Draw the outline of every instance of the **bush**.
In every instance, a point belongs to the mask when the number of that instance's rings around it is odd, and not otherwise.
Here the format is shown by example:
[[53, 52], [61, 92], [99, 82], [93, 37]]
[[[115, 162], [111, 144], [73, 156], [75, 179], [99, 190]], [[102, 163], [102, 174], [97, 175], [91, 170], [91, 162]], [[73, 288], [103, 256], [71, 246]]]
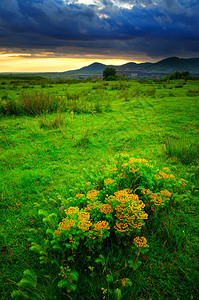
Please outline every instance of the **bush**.
[[56, 112], [59, 107], [59, 103], [56, 99], [49, 96], [48, 94], [40, 92], [28, 93], [24, 93], [22, 92], [20, 96], [20, 103], [22, 107], [23, 112], [28, 115], [38, 115], [49, 112]]
[[117, 78], [116, 72], [117, 73], [115, 69], [116, 68], [108, 67], [104, 69], [103, 74], [103, 79], [106, 80], [110, 81], [118, 79]]
[[[172, 209], [172, 204], [181, 196], [186, 195], [185, 190], [186, 183], [184, 179], [177, 180], [167, 167], [162, 172], [143, 159], [129, 158], [125, 156], [122, 162], [118, 161], [118, 167], [107, 171], [105, 176], [100, 176], [94, 184], [87, 182], [80, 192], [74, 196], [65, 200], [61, 198], [61, 207], [50, 214], [40, 209], [39, 214], [43, 219], [46, 232], [42, 238], [38, 238], [37, 231], [30, 237], [31, 245], [31, 250], [39, 255], [40, 262], [49, 273], [45, 275], [52, 279], [52, 284], [57, 284], [63, 294], [72, 299], [79, 299], [83, 295], [85, 300], [92, 294], [95, 299], [101, 299], [106, 296], [111, 299], [130, 298], [132, 287], [136, 278], [135, 272], [141, 266], [144, 256], [146, 260], [149, 247], [146, 236], [154, 222], [158, 224], [161, 216]], [[20, 295], [22, 291], [30, 296], [36, 290], [28, 285], [28, 290], [21, 280], [19, 290], [14, 292], [11, 296]]]

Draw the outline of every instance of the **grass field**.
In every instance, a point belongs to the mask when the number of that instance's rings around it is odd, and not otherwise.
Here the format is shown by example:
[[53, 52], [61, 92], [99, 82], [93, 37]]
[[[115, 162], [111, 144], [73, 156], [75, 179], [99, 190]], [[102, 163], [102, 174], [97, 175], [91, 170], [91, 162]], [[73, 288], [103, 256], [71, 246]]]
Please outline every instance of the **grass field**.
[[[117, 81], [113, 82], [51, 81], [39, 78], [33, 79], [11, 78], [1, 77], [0, 82], [0, 171], [0, 263], [1, 267], [0, 288], [0, 299], [11, 299], [11, 293], [13, 298], [24, 299], [180, 299], [197, 299], [199, 294], [199, 264], [198, 260], [199, 244], [198, 234], [199, 228], [198, 220], [199, 172], [199, 86], [198, 81], [175, 80], [171, 81]], [[130, 236], [119, 238], [111, 235], [104, 240], [99, 249], [94, 247], [87, 250], [82, 243], [81, 248], [71, 249], [78, 253], [69, 262], [70, 270], [67, 283], [60, 284], [60, 260], [66, 267], [67, 250], [56, 251], [46, 233], [49, 223], [41, 220], [46, 214], [56, 213], [56, 225], [52, 229], [56, 229], [63, 216], [63, 209], [67, 208], [67, 201], [74, 206], [75, 195], [79, 193], [87, 194], [89, 183], [92, 189], [99, 189], [100, 193], [106, 187], [102, 185], [103, 175], [115, 177], [106, 170], [117, 168], [125, 156], [145, 159], [158, 170], [168, 167], [175, 178], [183, 179], [184, 185], [182, 190], [173, 188], [170, 182], [166, 187], [172, 191], [171, 202], [157, 214], [150, 212], [151, 219], [147, 221], [140, 234], [146, 237], [149, 247], [149, 252], [134, 252], [135, 261], [142, 254], [142, 264], [132, 267], [125, 259], [129, 254]], [[41, 249], [30, 252], [30, 246], [42, 245]], [[147, 186], [152, 177], [148, 175], [144, 178]], [[31, 270], [29, 274], [23, 275], [24, 270]], [[39, 260], [37, 252], [45, 258]], [[126, 278], [126, 285], [120, 282]], [[113, 194], [114, 190], [106, 192]]]

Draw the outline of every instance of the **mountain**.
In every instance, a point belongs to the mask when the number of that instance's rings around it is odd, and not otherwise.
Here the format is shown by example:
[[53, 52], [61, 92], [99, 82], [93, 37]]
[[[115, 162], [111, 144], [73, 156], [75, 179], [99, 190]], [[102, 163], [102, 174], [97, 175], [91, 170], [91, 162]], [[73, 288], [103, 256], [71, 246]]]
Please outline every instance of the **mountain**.
[[118, 66], [114, 67], [118, 70], [122, 70], [120, 71], [125, 70], [123, 71], [128, 70], [144, 70], [151, 66], [153, 64], [149, 62], [137, 64], [137, 63], [130, 62], [120, 66]]
[[187, 59], [175, 57], [171, 57], [162, 60], [156, 63], [152, 63], [148, 62], [139, 64], [132, 62], [127, 63], [120, 66], [108, 65], [96, 62], [91, 64], [91, 65], [81, 68], [77, 70], [63, 72], [62, 74], [69, 75], [97, 75], [101, 76], [103, 72], [103, 70], [107, 67], [113, 67], [118, 71], [130, 74], [134, 72], [135, 73], [143, 72], [147, 74], [148, 73], [173, 73], [177, 71], [188, 71], [192, 74], [199, 74], [199, 58], [193, 58]]
[[156, 63], [154, 63], [150, 66], [147, 69], [148, 72], [156, 73], [158, 72], [173, 73], [177, 71], [181, 72], [184, 71], [188, 71], [193, 74], [195, 73], [198, 74], [199, 72], [199, 58], [193, 58], [187, 59], [175, 57], [171, 57], [162, 60]]
[[95, 62], [96, 63], [92, 63], [91, 65], [84, 67], [83, 67], [80, 69], [75, 71], [82, 72], [103, 72], [103, 71], [107, 66], [101, 63]]
[[83, 67], [79, 69], [70, 71], [66, 71], [63, 73], [68, 74], [84, 74], [89, 73], [87, 74], [94, 73], [100, 73], [102, 74], [104, 69], [108, 67], [110, 67], [114, 68], [119, 71], [123, 71], [138, 70], [144, 70], [150, 66], [151, 66], [152, 63], [147, 62], [145, 63], [141, 63], [139, 64], [131, 62], [120, 66], [108, 65], [103, 64], [101, 63], [95, 62], [88, 66]]

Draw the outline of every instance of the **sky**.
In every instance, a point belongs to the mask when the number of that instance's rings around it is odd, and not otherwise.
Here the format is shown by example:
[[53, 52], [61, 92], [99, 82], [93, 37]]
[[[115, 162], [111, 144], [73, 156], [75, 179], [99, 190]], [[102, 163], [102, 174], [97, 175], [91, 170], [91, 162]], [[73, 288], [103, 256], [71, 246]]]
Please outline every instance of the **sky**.
[[138, 62], [155, 62], [167, 57], [176, 56], [186, 58], [199, 57], [199, 0], [193, 0], [67, 0], [0, 0], [0, 72], [58, 72], [76, 69], [95, 62], [118, 65], [131, 61]]

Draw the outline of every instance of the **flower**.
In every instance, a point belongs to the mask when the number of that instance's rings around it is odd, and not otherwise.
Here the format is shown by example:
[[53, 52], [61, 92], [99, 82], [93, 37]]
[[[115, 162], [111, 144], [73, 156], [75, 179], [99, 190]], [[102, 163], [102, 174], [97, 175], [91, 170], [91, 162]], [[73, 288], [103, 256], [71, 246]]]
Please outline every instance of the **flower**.
[[133, 166], [129, 166], [129, 172], [133, 172], [135, 174], [139, 169], [140, 168], [135, 169], [131, 167]]
[[75, 198], [76, 198], [84, 196], [84, 194], [76, 194]]
[[121, 281], [121, 284], [122, 286], [126, 286], [125, 281], [127, 281], [125, 280], [129, 278], [123, 278]]
[[63, 221], [59, 223], [59, 228], [60, 230], [64, 230], [64, 231], [68, 230], [72, 227], [74, 226], [75, 222], [76, 221], [72, 220], [67, 217], [66, 218], [62, 220]]
[[90, 218], [90, 213], [88, 212], [81, 211], [80, 213], [79, 211], [78, 218], [80, 220], [89, 220]]
[[187, 186], [186, 185], [185, 180], [182, 178], [179, 179], [184, 182], [182, 182], [183, 187]]
[[97, 194], [98, 196], [99, 191], [95, 190], [92, 190], [88, 191], [86, 198], [92, 201], [97, 199], [98, 198]]
[[139, 199], [138, 195], [130, 193], [132, 192], [132, 191], [128, 189], [118, 191], [113, 194], [115, 195], [108, 196], [107, 200], [115, 210], [115, 216], [118, 220], [115, 224], [114, 228], [119, 232], [126, 232], [126, 234], [128, 234], [136, 228], [140, 229], [144, 223], [144, 219], [148, 219], [148, 216], [143, 209], [145, 205], [142, 200]]
[[148, 161], [144, 159], [142, 159], [130, 158], [128, 162], [128, 163], [132, 163], [136, 162], [141, 163], [147, 163]]
[[96, 235], [98, 233], [99, 236], [102, 237], [104, 232], [104, 230], [108, 230], [111, 228], [107, 226], [110, 224], [106, 221], [98, 221], [97, 223], [93, 224], [93, 225], [94, 228], [92, 229], [97, 233], [93, 233]]
[[113, 227], [119, 232], [125, 232], [129, 230], [128, 225], [127, 223], [120, 222], [116, 222], [115, 226]]
[[147, 241], [145, 237], [136, 237], [135, 239], [134, 237], [134, 242], [136, 247], [142, 248], [143, 247], [147, 247], [148, 245], [147, 246]]
[[85, 211], [99, 210], [101, 207], [101, 202], [97, 201], [95, 202], [90, 203], [85, 207]]
[[83, 231], [83, 232], [88, 231], [92, 224], [90, 221], [86, 220], [80, 220], [77, 226], [77, 227]]
[[171, 196], [171, 194], [168, 190], [164, 189], [166, 190], [161, 190], [160, 192], [162, 196], [169, 197]]
[[112, 184], [114, 181], [112, 178], [108, 178], [104, 180], [104, 185]]
[[100, 212], [102, 212], [106, 214], [113, 212], [113, 210], [111, 206], [112, 205], [107, 204], [103, 204], [100, 209]]
[[71, 207], [73, 206], [69, 207], [68, 209], [65, 209], [65, 213], [68, 215], [72, 215], [76, 214], [79, 210], [79, 208], [77, 207]]

